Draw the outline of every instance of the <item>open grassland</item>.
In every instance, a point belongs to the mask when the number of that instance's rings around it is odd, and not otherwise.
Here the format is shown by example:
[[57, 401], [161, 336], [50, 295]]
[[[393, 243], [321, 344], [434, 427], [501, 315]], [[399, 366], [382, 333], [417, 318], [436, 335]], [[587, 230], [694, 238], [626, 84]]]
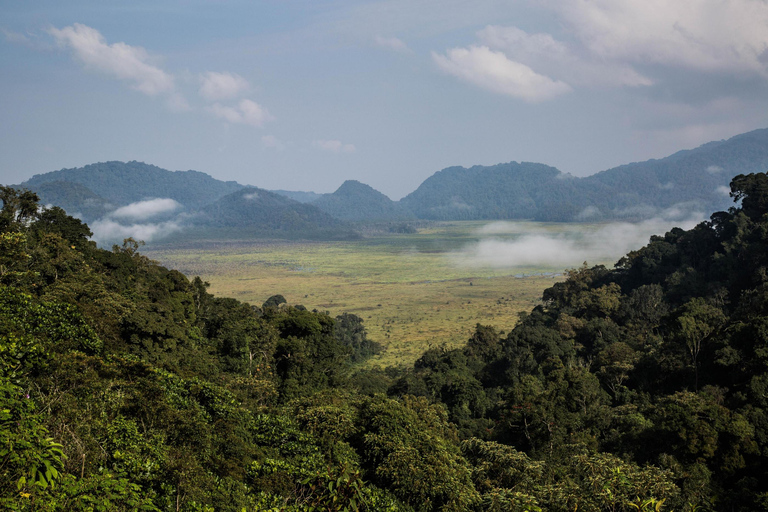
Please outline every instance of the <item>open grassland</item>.
[[[542, 291], [562, 277], [563, 268], [525, 266], [502, 268], [470, 264], [455, 255], [465, 247], [478, 241], [478, 230], [486, 223], [470, 222], [452, 222], [430, 225], [413, 234], [379, 234], [362, 240], [339, 242], [246, 241], [200, 241], [187, 245], [147, 247], [144, 252], [150, 257], [191, 277], [197, 275], [211, 284], [209, 291], [218, 296], [225, 296], [260, 305], [271, 295], [282, 294], [290, 304], [301, 304], [310, 309], [326, 311], [335, 316], [344, 312], [353, 313], [363, 318], [370, 337], [383, 345], [386, 351], [368, 363], [374, 365], [410, 364], [428, 347], [444, 344], [448, 347], [461, 346], [472, 333], [477, 323], [494, 326], [501, 330], [509, 330], [515, 325], [519, 311], [528, 311], [539, 302]], [[564, 228], [554, 224], [545, 228], [554, 232]]]

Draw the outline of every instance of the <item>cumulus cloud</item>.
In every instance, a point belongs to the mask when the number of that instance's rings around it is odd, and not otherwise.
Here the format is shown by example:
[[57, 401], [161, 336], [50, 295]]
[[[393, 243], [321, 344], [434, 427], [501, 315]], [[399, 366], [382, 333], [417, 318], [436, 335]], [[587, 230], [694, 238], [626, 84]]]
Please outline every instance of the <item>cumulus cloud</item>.
[[345, 144], [338, 140], [315, 140], [311, 143], [313, 147], [320, 150], [335, 153], [353, 153], [356, 149], [353, 144]]
[[227, 106], [216, 103], [208, 107], [207, 110], [216, 117], [223, 119], [231, 123], [238, 124], [245, 124], [257, 127], [262, 127], [265, 123], [275, 119], [268, 111], [268, 110], [252, 100], [244, 99], [238, 103], [237, 107]]
[[647, 244], [651, 235], [663, 233], [675, 226], [689, 229], [701, 221], [702, 217], [691, 217], [681, 222], [673, 222], [659, 218], [637, 223], [613, 223], [599, 226], [575, 225], [564, 226], [562, 230], [553, 233], [550, 228], [541, 225], [508, 222], [491, 224], [478, 234], [482, 239], [449, 256], [455, 263], [464, 266], [500, 268], [531, 267], [559, 269], [577, 266], [586, 261], [591, 264], [612, 263], [630, 251], [638, 249]]
[[162, 93], [171, 93], [174, 89], [174, 77], [153, 64], [154, 59], [143, 48], [126, 44], [122, 42], [108, 44], [100, 32], [94, 28], [78, 23], [59, 29], [52, 27], [48, 31], [55, 39], [59, 46], [68, 48], [72, 50], [76, 58], [88, 68], [102, 72], [124, 81], [131, 83], [133, 88], [152, 97]]
[[249, 82], [239, 75], [226, 72], [207, 72], [199, 76], [200, 84], [199, 94], [204, 98], [211, 101], [216, 101], [234, 98], [246, 91], [250, 88]]
[[603, 58], [634, 62], [678, 66], [705, 71], [746, 72], [768, 76], [766, 27], [768, 23], [768, 3], [754, 0], [678, 0], [674, 2], [651, 0], [640, 2], [633, 0], [560, 0], [551, 4], [561, 15], [572, 31], [591, 52]]
[[509, 59], [504, 53], [495, 51], [486, 46], [471, 46], [467, 48], [457, 48], [449, 49], [445, 55], [432, 53], [433, 59], [440, 69], [467, 82], [495, 93], [507, 95], [529, 102], [537, 102], [547, 100], [570, 91], [571, 87], [567, 84], [537, 73], [527, 65]]
[[130, 220], [147, 220], [162, 214], [168, 214], [182, 208], [181, 204], [174, 200], [169, 198], [157, 198], [154, 199], [132, 203], [126, 206], [121, 207], [110, 213], [110, 217], [119, 219]]
[[579, 54], [576, 50], [557, 40], [550, 34], [542, 33], [530, 34], [517, 27], [489, 25], [477, 33], [481, 43], [492, 49], [501, 51], [512, 60], [520, 62], [540, 72], [561, 80], [571, 85], [602, 86], [645, 86], [652, 85], [653, 81], [639, 73], [629, 66], [614, 62], [607, 62], [603, 59], [595, 59], [587, 54]]
[[407, 44], [401, 40], [395, 37], [389, 37], [389, 38], [376, 35], [375, 42], [381, 47], [400, 52], [405, 52], [409, 51]]
[[147, 242], [161, 238], [183, 229], [177, 221], [170, 221], [158, 223], [147, 223], [143, 224], [137, 223], [125, 225], [109, 218], [105, 218], [91, 223], [90, 227], [93, 233], [93, 238], [97, 241], [103, 243], [119, 241], [129, 237]]

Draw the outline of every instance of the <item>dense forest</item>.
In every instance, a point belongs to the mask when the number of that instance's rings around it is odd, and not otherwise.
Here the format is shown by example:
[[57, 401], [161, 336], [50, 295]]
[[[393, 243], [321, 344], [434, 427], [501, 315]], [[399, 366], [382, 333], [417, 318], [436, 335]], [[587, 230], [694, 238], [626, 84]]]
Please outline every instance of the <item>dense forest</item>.
[[351, 314], [336, 317], [287, 303], [277, 294], [258, 307], [207, 293], [207, 284], [156, 264], [141, 254], [139, 242], [129, 239], [109, 250], [97, 249], [88, 226], [57, 208], [40, 209], [36, 193], [0, 187], [0, 507], [12, 510], [313, 511], [317, 510], [418, 511], [628, 511], [632, 510], [747, 511], [768, 509], [768, 175], [752, 174], [734, 177], [730, 192], [737, 205], [688, 231], [674, 229], [621, 259], [614, 268], [582, 266], [543, 293], [542, 302], [507, 332], [480, 325], [462, 349], [431, 348], [410, 368], [369, 369], [360, 363], [382, 348], [367, 338], [361, 319]]

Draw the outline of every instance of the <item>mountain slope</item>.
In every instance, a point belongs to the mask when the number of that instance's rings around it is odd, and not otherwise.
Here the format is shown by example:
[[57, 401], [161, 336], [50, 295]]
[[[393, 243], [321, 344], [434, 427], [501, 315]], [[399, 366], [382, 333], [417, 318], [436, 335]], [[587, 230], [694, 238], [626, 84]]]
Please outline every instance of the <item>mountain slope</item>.
[[637, 209], [643, 205], [653, 208], [668, 208], [678, 203], [689, 202], [705, 211], [715, 211], [727, 208], [731, 201], [727, 194], [729, 181], [737, 174], [761, 172], [768, 170], [768, 128], [738, 135], [727, 140], [711, 142], [694, 149], [681, 151], [662, 159], [628, 164], [601, 172], [583, 179], [588, 185], [600, 184], [614, 189], [616, 193], [604, 199], [602, 203], [606, 209], [620, 210], [630, 208]]
[[126, 163], [115, 161], [87, 165], [81, 168], [64, 169], [34, 176], [20, 185], [36, 191], [42, 184], [57, 181], [62, 181], [81, 184], [96, 194], [117, 205], [124, 205], [150, 198], [171, 198], [189, 208], [197, 208], [210, 203], [227, 194], [243, 187], [234, 181], [224, 182], [213, 178], [207, 174], [197, 171], [169, 171], [156, 166], [134, 161]]
[[59, 206], [71, 214], [88, 222], [100, 218], [114, 208], [108, 200], [96, 194], [86, 186], [76, 182], [60, 181], [49, 181], [31, 187], [39, 196], [43, 204]]
[[191, 220], [194, 225], [216, 228], [235, 228], [243, 234], [278, 236], [284, 235], [311, 238], [347, 238], [356, 236], [345, 223], [331, 216], [312, 205], [298, 202], [284, 196], [254, 187], [247, 187], [225, 196], [200, 210]]
[[735, 175], [768, 171], [768, 128], [739, 135], [727, 140], [707, 143], [695, 149], [682, 151], [662, 159], [624, 165], [584, 178], [576, 178], [543, 164], [510, 162], [493, 166], [450, 167], [436, 173], [400, 201], [420, 218], [444, 220], [532, 219], [550, 221], [569, 221], [615, 219], [637, 220], [662, 214], [683, 216], [691, 212], [714, 211], [726, 208], [730, 202], [728, 184]]
[[391, 200], [387, 196], [367, 185], [355, 180], [347, 180], [333, 193], [323, 195], [312, 204], [327, 213], [339, 219], [350, 221], [399, 220], [413, 218], [413, 215], [406, 211], [402, 205]]

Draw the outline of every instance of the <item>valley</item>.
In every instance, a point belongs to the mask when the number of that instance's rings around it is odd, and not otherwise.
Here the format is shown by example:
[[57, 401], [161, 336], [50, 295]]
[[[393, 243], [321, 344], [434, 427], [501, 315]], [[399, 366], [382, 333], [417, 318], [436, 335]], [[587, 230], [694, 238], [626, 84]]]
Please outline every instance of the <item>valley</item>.
[[[431, 346], [460, 347], [471, 336], [478, 322], [507, 332], [515, 325], [520, 312], [529, 311], [540, 302], [542, 291], [562, 278], [565, 266], [552, 263], [516, 265], [513, 260], [506, 265], [467, 261], [466, 250], [488, 237], [487, 232], [496, 225], [486, 222], [466, 221], [462, 222], [434, 222], [411, 234], [380, 233], [362, 240], [334, 242], [280, 241], [200, 241], [184, 244], [146, 246], [142, 252], [167, 267], [178, 269], [189, 277], [198, 276], [211, 284], [209, 291], [216, 296], [230, 297], [259, 306], [273, 294], [282, 294], [290, 304], [329, 312], [333, 317], [346, 312], [362, 317], [370, 338], [382, 344], [385, 351], [366, 362], [370, 366], [410, 365]], [[512, 233], [494, 234], [491, 239], [513, 241], [534, 233], [547, 233], [553, 240], [567, 236], [581, 239], [605, 226], [594, 224], [581, 224], [577, 233], [570, 224], [521, 222], [510, 224]], [[615, 261], [607, 253], [589, 264], [611, 264]], [[577, 253], [570, 266], [580, 266]]]

